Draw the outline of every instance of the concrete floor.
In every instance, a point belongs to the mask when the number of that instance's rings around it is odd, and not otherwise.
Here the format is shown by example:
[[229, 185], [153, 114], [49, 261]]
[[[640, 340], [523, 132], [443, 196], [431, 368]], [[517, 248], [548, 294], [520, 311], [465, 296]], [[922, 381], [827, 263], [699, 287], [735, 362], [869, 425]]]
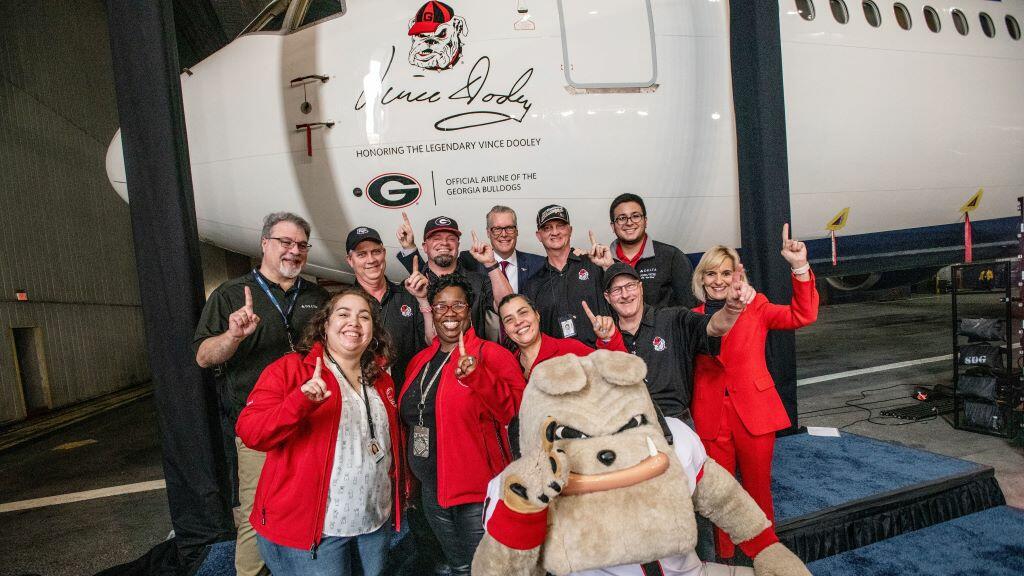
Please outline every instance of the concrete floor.
[[[137, 558], [168, 535], [171, 528], [163, 489], [0, 514], [0, 576], [92, 574], [105, 568]], [[904, 421], [877, 418], [879, 409], [911, 403], [913, 388], [950, 382], [951, 360], [865, 375], [842, 378], [799, 387], [800, 425], [841, 427], [846, 431], [966, 459], [992, 466], [1010, 504], [1024, 508], [1024, 454], [1020, 446], [999, 438], [955, 430], [942, 418], [902, 426]], [[0, 454], [0, 504], [161, 479], [160, 453], [152, 401], [146, 399], [70, 427], [43, 438]], [[836, 305], [822, 308], [818, 324], [797, 333], [798, 377], [804, 379], [869, 367], [950, 354], [951, 332], [948, 297], [919, 297], [898, 302]], [[990, 317], [1001, 312], [993, 297], [974, 297], [966, 305], [966, 314]], [[872, 402], [872, 413], [844, 406], [845, 401]], [[870, 415], [873, 422], [861, 421]]]

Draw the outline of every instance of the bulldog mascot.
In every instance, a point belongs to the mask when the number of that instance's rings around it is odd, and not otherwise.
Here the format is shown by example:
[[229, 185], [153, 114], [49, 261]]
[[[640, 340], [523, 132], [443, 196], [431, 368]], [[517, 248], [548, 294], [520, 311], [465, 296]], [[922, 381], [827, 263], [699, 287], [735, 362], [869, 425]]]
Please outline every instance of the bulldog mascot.
[[411, 21], [408, 33], [412, 41], [409, 56], [409, 64], [428, 70], [446, 70], [455, 65], [461, 56], [463, 38], [467, 33], [467, 26], [464, 18], [455, 15], [453, 9], [446, 4], [435, 0], [430, 0], [423, 5]]
[[510, 464], [489, 486], [485, 515], [486, 533], [473, 559], [473, 576], [613, 575], [622, 576], [699, 576], [732, 567], [703, 564], [696, 554], [697, 532], [695, 510], [727, 532], [753, 561], [753, 573], [758, 576], [811, 576], [802, 562], [778, 541], [770, 522], [732, 476], [707, 456], [697, 435], [680, 421], [668, 419], [673, 444], [666, 439], [645, 386], [646, 366], [640, 358], [626, 353], [599, 350], [587, 357], [565, 355], [536, 366], [523, 397], [520, 415], [522, 458]]

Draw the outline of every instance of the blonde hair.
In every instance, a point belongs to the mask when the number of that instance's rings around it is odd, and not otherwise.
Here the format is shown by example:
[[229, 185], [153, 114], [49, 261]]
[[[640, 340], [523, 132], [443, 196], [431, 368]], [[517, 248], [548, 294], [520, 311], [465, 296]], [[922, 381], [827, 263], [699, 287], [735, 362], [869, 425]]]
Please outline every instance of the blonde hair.
[[[703, 276], [707, 271], [717, 269], [727, 259], [731, 260], [735, 270], [740, 264], [739, 254], [733, 248], [722, 245], [715, 245], [706, 251], [701, 258], [694, 271], [692, 278], [692, 291], [697, 300], [701, 302], [706, 302], [706, 294], [703, 283]], [[746, 281], [745, 273], [739, 276], [740, 280]]]

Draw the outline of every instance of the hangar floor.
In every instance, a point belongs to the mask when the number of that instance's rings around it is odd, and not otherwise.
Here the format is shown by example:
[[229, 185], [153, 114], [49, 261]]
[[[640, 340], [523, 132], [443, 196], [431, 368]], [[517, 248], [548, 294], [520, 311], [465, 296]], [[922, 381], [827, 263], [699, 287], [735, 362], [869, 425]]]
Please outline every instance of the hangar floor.
[[[152, 399], [147, 398], [0, 453], [0, 576], [92, 574], [107, 567], [137, 558], [170, 532]], [[847, 304], [823, 307], [818, 323], [797, 335], [800, 425], [835, 427], [866, 436], [891, 441], [992, 466], [1010, 505], [1024, 508], [1024, 453], [1019, 442], [956, 430], [942, 417], [915, 423], [878, 417], [881, 409], [914, 403], [910, 397], [915, 387], [947, 383], [951, 374], [950, 343], [949, 299], [945, 296], [927, 296], [893, 302]], [[997, 317], [1001, 310], [993, 297], [966, 301], [964, 314]], [[910, 365], [863, 373], [863, 369], [913, 361]], [[110, 488], [103, 493], [79, 493]], [[848, 401], [867, 408], [850, 407]]]

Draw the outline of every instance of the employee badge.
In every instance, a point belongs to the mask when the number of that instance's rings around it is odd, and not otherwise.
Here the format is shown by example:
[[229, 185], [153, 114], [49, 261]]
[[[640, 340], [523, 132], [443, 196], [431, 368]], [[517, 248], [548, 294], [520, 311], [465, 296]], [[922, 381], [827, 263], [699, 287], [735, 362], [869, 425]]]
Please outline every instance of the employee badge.
[[424, 458], [429, 458], [429, 429], [424, 426], [418, 425], [413, 426], [413, 456]]
[[385, 455], [384, 451], [382, 447], [378, 441], [374, 438], [368, 442], [368, 450], [371, 455], [374, 459], [375, 463], [379, 463], [384, 459]]
[[570, 338], [576, 336], [576, 331], [574, 323], [574, 316], [563, 316], [558, 319], [562, 333], [562, 338]]

